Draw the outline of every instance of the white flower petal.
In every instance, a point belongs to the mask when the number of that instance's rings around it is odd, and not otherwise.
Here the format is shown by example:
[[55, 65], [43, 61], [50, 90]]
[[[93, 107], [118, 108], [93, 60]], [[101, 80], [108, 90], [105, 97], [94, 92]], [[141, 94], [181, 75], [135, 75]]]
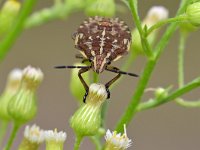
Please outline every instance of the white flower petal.
[[131, 146], [132, 142], [132, 140], [128, 138], [126, 132], [126, 128], [124, 128], [124, 133], [122, 136], [121, 133], [116, 134], [118, 133], [116, 132], [115, 131], [111, 133], [111, 131], [109, 130], [107, 130], [105, 137], [107, 143], [111, 143], [113, 145], [117, 148], [120, 149], [118, 148], [126, 149]]
[[34, 124], [34, 125], [30, 127], [31, 126], [27, 126], [25, 127], [24, 136], [26, 138], [30, 141], [34, 143], [38, 143], [38, 144], [43, 142], [44, 140], [44, 131], [39, 128], [39, 126], [38, 126]]
[[67, 136], [68, 135], [64, 132], [63, 131], [57, 132], [57, 130], [52, 131], [54, 130], [48, 130], [46, 131], [45, 132], [45, 137], [46, 141], [51, 141], [60, 142], [64, 142], [66, 140]]
[[38, 68], [34, 68], [34, 67], [29, 66], [27, 67], [23, 70], [23, 76], [29, 79], [36, 81], [41, 81], [43, 79], [43, 75], [42, 71]]

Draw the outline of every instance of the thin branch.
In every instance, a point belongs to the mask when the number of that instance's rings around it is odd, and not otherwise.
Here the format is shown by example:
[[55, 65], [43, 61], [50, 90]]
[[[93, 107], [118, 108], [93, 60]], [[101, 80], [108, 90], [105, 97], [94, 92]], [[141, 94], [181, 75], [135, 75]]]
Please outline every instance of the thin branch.
[[36, 0], [26, 0], [26, 2], [25, 0], [21, 11], [16, 22], [13, 26], [10, 31], [5, 37], [0, 44], [0, 60], [1, 62], [6, 55], [18, 37], [23, 30], [24, 23], [26, 19], [30, 13], [33, 7], [36, 2]]
[[181, 88], [178, 89], [163, 99], [157, 100], [152, 100], [145, 102], [141, 103], [137, 108], [137, 111], [142, 111], [144, 110], [153, 108], [165, 103], [169, 102], [176, 99], [177, 98], [187, 93], [188, 93], [193, 90], [200, 87], [200, 77], [198, 78], [197, 78]]

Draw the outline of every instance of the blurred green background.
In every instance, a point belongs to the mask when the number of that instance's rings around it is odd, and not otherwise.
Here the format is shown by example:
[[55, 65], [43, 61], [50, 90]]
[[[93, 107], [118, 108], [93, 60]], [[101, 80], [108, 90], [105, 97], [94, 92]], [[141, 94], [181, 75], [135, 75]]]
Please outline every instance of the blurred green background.
[[[68, 136], [65, 145], [65, 149], [73, 149], [75, 136], [69, 125], [69, 119], [77, 108], [77, 103], [75, 99], [71, 94], [69, 88], [70, 74], [70, 70], [57, 70], [52, 67], [59, 65], [71, 65], [78, 61], [74, 56], [79, 52], [74, 47], [74, 43], [70, 35], [77, 29], [79, 25], [86, 17], [82, 12], [75, 13], [65, 20], [56, 20], [47, 24], [24, 31], [10, 51], [5, 59], [0, 65], [0, 91], [3, 91], [8, 73], [15, 67], [23, 68], [29, 65], [36, 67], [40, 67], [44, 73], [45, 77], [38, 91], [38, 115], [30, 124], [35, 123], [44, 129], [51, 129], [58, 128], [58, 131], [62, 130], [66, 131]], [[133, 141], [133, 146], [128, 149], [143, 150], [153, 150], [157, 149], [168, 150], [199, 150], [200, 146], [200, 108], [185, 108], [178, 106], [175, 102], [171, 102], [156, 108], [138, 113], [127, 128], [128, 135]], [[178, 32], [176, 32], [166, 50], [163, 54], [152, 76], [149, 87], [166, 87], [173, 84], [175, 89], [177, 86], [177, 60], [178, 36]], [[135, 89], [138, 79], [126, 76], [119, 85], [111, 91], [111, 98], [109, 101], [109, 106], [107, 116], [107, 128], [113, 130], [116, 123], [129, 101]], [[200, 75], [199, 64], [199, 59], [200, 53], [199, 49], [200, 45], [199, 40], [200, 36], [200, 32], [198, 31], [191, 34], [187, 42], [185, 60], [185, 72], [186, 82], [191, 80]], [[172, 18], [178, 8], [179, 0], [174, 1], [172, 0], [167, 1], [161, 0], [139, 0], [139, 8], [141, 19], [145, 16], [150, 7], [157, 5], [162, 5], [169, 9], [169, 14]], [[129, 70], [129, 72], [139, 73], [142, 71], [145, 61], [144, 57], [139, 57]], [[115, 14], [123, 20], [133, 29], [134, 25], [129, 11], [122, 13]], [[38, 1], [35, 11], [45, 7], [52, 6], [53, 0]], [[86, 138], [81, 145], [81, 150], [93, 150], [95, 146]], [[199, 89], [184, 96], [184, 98], [191, 100], [196, 100], [200, 98]], [[104, 83], [116, 74], [104, 72], [101, 76], [100, 82]], [[21, 129], [13, 146], [13, 150], [19, 143], [23, 135], [23, 129]], [[127, 56], [112, 64], [119, 67], [127, 57]], [[142, 100], [147, 100], [152, 94], [147, 93]]]

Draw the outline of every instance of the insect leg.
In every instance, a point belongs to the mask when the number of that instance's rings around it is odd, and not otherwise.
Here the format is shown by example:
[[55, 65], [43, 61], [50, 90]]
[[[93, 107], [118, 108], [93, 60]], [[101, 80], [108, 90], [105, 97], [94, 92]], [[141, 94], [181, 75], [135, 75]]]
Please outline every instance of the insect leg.
[[[106, 90], [108, 94], [107, 98], [109, 99], [110, 97], [110, 93], [109, 88], [114, 82], [120, 78], [121, 74], [122, 73], [118, 73], [118, 75], [116, 76], [108, 82], [105, 84]], [[110, 71], [111, 70], [120, 70], [118, 68], [110, 66], [108, 66], [107, 65], [106, 70]]]
[[84, 80], [81, 74], [86, 72], [91, 68], [87, 67], [89, 68], [81, 68], [78, 73], [78, 76], [86, 91], [86, 92], [83, 98], [83, 102], [85, 103], [86, 99], [87, 96], [89, 91], [89, 87], [85, 81]]
[[76, 53], [75, 58], [80, 59], [86, 59], [82, 56], [84, 55], [78, 54], [77, 55]]
[[140, 76], [138, 75], [133, 73], [125, 72], [120, 70], [116, 67], [111, 66], [107, 66], [106, 69], [106, 70], [111, 72], [118, 73], [131, 76], [138, 77]]
[[67, 68], [72, 69], [77, 68], [81, 68], [78, 73], [78, 76], [86, 91], [86, 92], [83, 98], [83, 102], [85, 103], [86, 98], [88, 94], [89, 88], [87, 84], [84, 80], [82, 76], [81, 75], [81, 74], [86, 72], [92, 67], [88, 66], [55, 66], [56, 69], [63, 69]]
[[89, 59], [87, 59], [80, 54], [76, 54], [75, 57], [75, 58], [80, 59], [82, 59], [81, 63], [82, 61], [82, 63], [89, 62]]
[[59, 69], [63, 69], [67, 68], [71, 69], [80, 68], [90, 68], [90, 66], [56, 66], [53, 68]]

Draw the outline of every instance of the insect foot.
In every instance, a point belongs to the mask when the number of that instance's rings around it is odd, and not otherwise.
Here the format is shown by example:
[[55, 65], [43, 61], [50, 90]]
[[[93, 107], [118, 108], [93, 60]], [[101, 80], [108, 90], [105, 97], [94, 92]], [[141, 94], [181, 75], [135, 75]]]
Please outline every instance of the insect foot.
[[88, 91], [86, 91], [84, 96], [83, 97], [83, 102], [86, 103], [86, 99], [88, 95]]
[[110, 93], [109, 88], [106, 87], [107, 97], [107, 99], [110, 99]]

